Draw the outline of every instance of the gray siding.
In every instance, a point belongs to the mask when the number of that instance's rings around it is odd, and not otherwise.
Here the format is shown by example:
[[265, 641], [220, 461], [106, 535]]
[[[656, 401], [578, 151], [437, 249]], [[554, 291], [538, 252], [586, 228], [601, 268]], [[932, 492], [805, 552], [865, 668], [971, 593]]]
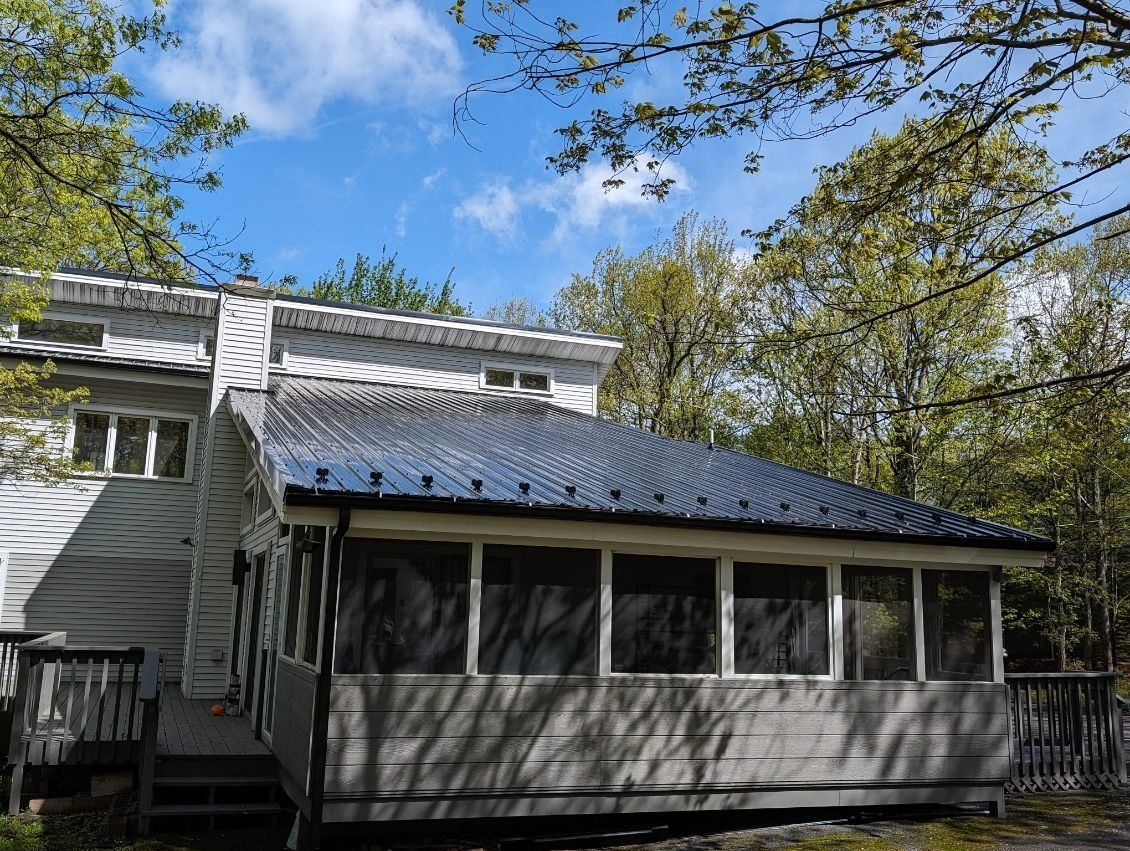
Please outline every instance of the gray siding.
[[[0, 548], [10, 552], [0, 623], [6, 629], [64, 629], [76, 642], [159, 646], [168, 653], [170, 674], [180, 674], [191, 550], [179, 541], [193, 532], [196, 483], [116, 478], [81, 478], [72, 486], [50, 488], [24, 483], [0, 487]], [[204, 391], [149, 383], [94, 379], [83, 382], [90, 391], [90, 404], [204, 415]], [[202, 431], [198, 422], [194, 477], [199, 475]]]
[[433, 388], [481, 392], [479, 381], [481, 361], [493, 362], [553, 370], [555, 392], [549, 400], [558, 405], [585, 413], [594, 413], [594, 371], [592, 362], [546, 359], [400, 341], [323, 333], [276, 326], [273, 330], [274, 341], [289, 340], [289, 355], [286, 373], [305, 376], [400, 384]]
[[419, 812], [406, 804], [411, 794], [454, 800], [493, 795], [525, 800], [513, 812], [533, 812], [528, 799], [556, 795], [667, 795], [688, 795], [680, 807], [692, 807], [697, 797], [741, 791], [817, 787], [852, 789], [901, 784], [1000, 786], [1009, 770], [1005, 693], [1002, 685], [976, 684], [634, 678], [541, 678], [336, 677], [333, 685], [327, 758], [327, 797], [374, 802], [370, 814], [399, 819]]
[[281, 768], [291, 779], [293, 786], [305, 792], [307, 788], [307, 776], [309, 764], [309, 749], [316, 676], [313, 671], [282, 658], [278, 661], [272, 741], [272, 748]]

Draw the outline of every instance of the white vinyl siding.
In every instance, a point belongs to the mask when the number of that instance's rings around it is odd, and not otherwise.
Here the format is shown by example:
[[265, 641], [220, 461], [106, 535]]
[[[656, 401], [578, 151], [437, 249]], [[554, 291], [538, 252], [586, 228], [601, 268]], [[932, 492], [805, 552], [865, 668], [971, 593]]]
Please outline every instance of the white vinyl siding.
[[[287, 374], [292, 375], [376, 382], [482, 393], [481, 374], [483, 362], [494, 364], [493, 360], [483, 358], [483, 351], [308, 331], [286, 328], [288, 351]], [[504, 363], [510, 368], [551, 374], [552, 378], [552, 395], [531, 393], [563, 407], [594, 415], [593, 364], [587, 361], [539, 359], [507, 354]]]
[[[3, 629], [65, 630], [76, 643], [160, 646], [168, 655], [170, 677], [179, 675], [192, 549], [180, 541], [194, 536], [195, 485], [181, 481], [117, 477], [81, 479], [77, 485], [50, 488], [28, 483], [0, 488], [0, 539], [10, 556], [0, 621]], [[90, 379], [82, 382], [90, 391], [90, 401], [101, 406], [143, 408], [199, 416], [204, 408], [204, 391], [145, 383]], [[198, 468], [203, 430], [198, 430], [193, 455]]]

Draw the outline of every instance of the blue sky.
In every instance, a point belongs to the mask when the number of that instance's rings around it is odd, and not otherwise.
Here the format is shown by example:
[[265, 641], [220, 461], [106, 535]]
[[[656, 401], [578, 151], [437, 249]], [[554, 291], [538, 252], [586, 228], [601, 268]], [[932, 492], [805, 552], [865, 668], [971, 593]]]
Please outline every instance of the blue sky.
[[[860, 126], [822, 139], [771, 146], [761, 174], [749, 176], [741, 171], [749, 140], [715, 141], [683, 155], [671, 169], [679, 188], [662, 204], [641, 197], [636, 184], [606, 194], [599, 185], [608, 172], [598, 165], [564, 178], [546, 170], [544, 157], [557, 151], [554, 129], [566, 122], [566, 114], [531, 93], [479, 97], [472, 102], [479, 124], [464, 124], [467, 142], [452, 133], [452, 101], [467, 83], [499, 72], [503, 60], [484, 60], [445, 13], [448, 1], [393, 0], [177, 0], [170, 13], [184, 40], [180, 52], [159, 57], [148, 53], [132, 72], [153, 98], [200, 98], [246, 114], [252, 130], [219, 159], [225, 184], [216, 194], [187, 196], [187, 219], [216, 223], [219, 233], [237, 235], [233, 249], [253, 252], [262, 277], [296, 274], [304, 283], [356, 251], [375, 254], [386, 244], [415, 275], [440, 280], [453, 268], [459, 296], [478, 310], [512, 295], [525, 295], [544, 305], [573, 272], [587, 271], [597, 250], [616, 242], [637, 251], [688, 208], [728, 220], [734, 233], [769, 223], [812, 186], [814, 166], [835, 161], [867, 136], [874, 125]], [[629, 82], [629, 95], [677, 86], [677, 67], [665, 77], [638, 77]], [[1072, 120], [1105, 123], [1100, 105], [1093, 103]], [[601, 20], [613, 13], [613, 3], [595, 2]], [[892, 128], [902, 117], [890, 114], [879, 127]]]

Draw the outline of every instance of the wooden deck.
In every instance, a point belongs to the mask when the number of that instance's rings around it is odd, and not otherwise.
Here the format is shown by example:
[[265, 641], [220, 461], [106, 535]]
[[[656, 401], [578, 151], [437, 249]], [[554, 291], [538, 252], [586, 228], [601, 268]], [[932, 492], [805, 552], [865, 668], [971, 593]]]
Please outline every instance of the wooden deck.
[[157, 746], [157, 757], [269, 756], [271, 752], [263, 742], [255, 739], [249, 719], [244, 716], [213, 716], [211, 710], [216, 700], [191, 700], [184, 697], [178, 685], [170, 684], [165, 687], [161, 696]]

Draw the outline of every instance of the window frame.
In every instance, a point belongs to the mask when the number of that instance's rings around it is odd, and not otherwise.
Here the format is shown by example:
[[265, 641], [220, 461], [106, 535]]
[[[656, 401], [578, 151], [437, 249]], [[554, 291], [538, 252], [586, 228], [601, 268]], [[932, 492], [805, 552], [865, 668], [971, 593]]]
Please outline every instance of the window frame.
[[52, 347], [67, 351], [84, 352], [104, 352], [108, 350], [111, 323], [109, 318], [90, 315], [77, 314], [69, 314], [61, 311], [43, 310], [39, 318], [44, 320], [67, 321], [76, 323], [101, 325], [103, 329], [101, 345], [93, 345], [21, 339], [19, 335], [19, 321], [8, 322], [9, 339], [5, 342], [29, 348]]
[[[291, 571], [293, 567], [293, 556], [296, 551], [294, 543], [294, 529], [306, 527], [313, 529], [319, 524], [291, 524], [292, 533], [287, 545], [288, 564], [283, 591], [285, 597], [281, 608], [278, 658], [317, 674], [319, 670], [318, 664], [306, 662], [303, 656], [308, 609], [307, 592], [309, 585], [306, 574], [314, 562], [314, 554], [304, 553], [300, 563], [302, 572], [298, 586], [299, 592], [297, 601], [292, 601], [290, 591]], [[317, 609], [320, 622], [324, 609], [328, 582], [325, 581], [332, 536], [332, 527], [325, 527], [325, 540], [320, 550], [323, 579]], [[285, 630], [292, 603], [296, 603], [298, 615], [296, 625], [294, 655], [287, 654]], [[315, 658], [320, 660], [322, 653], [322, 630], [318, 629]]]
[[200, 330], [197, 343], [196, 359], [203, 361], [211, 361], [213, 357], [206, 352], [206, 342], [208, 338], [212, 338], [213, 342], [213, 354], [215, 349], [215, 330], [211, 328], [205, 327]]
[[729, 559], [729, 565], [722, 568], [731, 570], [729, 593], [737, 600], [733, 587], [733, 569], [738, 564], [754, 564], [764, 566], [823, 568], [825, 572], [825, 612], [828, 641], [827, 645], [829, 674], [807, 674], [741, 673], [736, 671], [736, 643], [734, 639], [737, 624], [736, 612], [732, 612], [728, 640], [734, 653], [735, 670], [719, 676], [723, 679], [752, 680], [786, 680], [803, 682], [808, 681], [836, 681], [837, 675], [836, 652], [835, 654], [837, 624], [835, 614], [834, 566], [830, 563], [817, 563], [813, 561], [786, 561], [775, 555], [776, 561], [758, 561], [744, 555], [733, 555], [726, 553], [724, 557]]
[[253, 526], [252, 528], [256, 528], [272, 518], [275, 514], [274, 505], [271, 499], [269, 485], [267, 481], [255, 471], [253, 479], [255, 486], [255, 504]]
[[[192, 414], [132, 407], [94, 404], [76, 404], [68, 407], [68, 425], [63, 450], [65, 456], [73, 457], [77, 415], [81, 413], [107, 414], [110, 418], [106, 443], [106, 458], [108, 464], [112, 464], [116, 447], [117, 420], [119, 416], [145, 418], [150, 420], [145, 463], [146, 472], [142, 474], [121, 473], [111, 470], [98, 470], [77, 473], [76, 477], [109, 479], [113, 478], [156, 482], [189, 483], [193, 481], [198, 418]], [[189, 425], [186, 443], [185, 474], [182, 478], [158, 476], [152, 472], [155, 461], [157, 426], [158, 420], [185, 422]]]
[[[266, 360], [268, 369], [286, 371], [289, 367], [289, 339], [269, 339], [266, 345]], [[270, 349], [276, 345], [281, 345], [282, 349], [282, 358], [279, 364], [272, 363], [270, 359]]]
[[[555, 393], [555, 368], [547, 366], [538, 366], [504, 362], [488, 361], [480, 361], [479, 380], [480, 389], [493, 392], [512, 393], [545, 397], [552, 397]], [[514, 375], [513, 385], [509, 388], [486, 384], [486, 374], [488, 369], [495, 370], [512, 371]], [[548, 390], [537, 390], [520, 387], [522, 373], [545, 375], [548, 380]]]

